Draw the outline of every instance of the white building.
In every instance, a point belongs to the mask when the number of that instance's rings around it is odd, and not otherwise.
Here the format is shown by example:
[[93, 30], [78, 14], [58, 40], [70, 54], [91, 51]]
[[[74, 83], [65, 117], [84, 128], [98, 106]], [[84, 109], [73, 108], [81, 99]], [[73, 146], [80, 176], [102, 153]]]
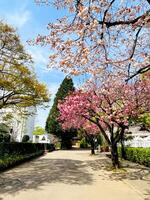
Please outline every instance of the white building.
[[[6, 123], [9, 127], [10, 127], [12, 136], [14, 140], [21, 142], [24, 135], [29, 135], [31, 141], [32, 139], [32, 133], [34, 129], [34, 126], [36, 114], [36, 108], [32, 106], [33, 107], [24, 108], [23, 107], [22, 112], [18, 111], [15, 109], [8, 108], [0, 110], [0, 122]], [[7, 121], [3, 121], [5, 115], [6, 117], [6, 114], [11, 114], [13, 118]], [[29, 114], [24, 115], [24, 112]]]
[[50, 138], [48, 134], [44, 134], [40, 135], [33, 135], [33, 143], [50, 143]]
[[[127, 139], [129, 140], [125, 141], [125, 146], [136, 147], [150, 148], [150, 131], [145, 130], [143, 131], [140, 130], [140, 126], [136, 125], [138, 126], [130, 126], [128, 131], [127, 129], [126, 137], [127, 136], [129, 136], [133, 139]], [[110, 140], [110, 135], [108, 131], [106, 131], [107, 135], [109, 138]]]
[[146, 131], [140, 131], [140, 127], [138, 126], [134, 126], [129, 128], [129, 132], [131, 132], [130, 137], [131, 135], [133, 139], [129, 140], [128, 139], [125, 143], [125, 145], [133, 147], [137, 147], [150, 148], [150, 132], [145, 130]]
[[32, 135], [34, 128], [35, 124], [36, 112], [36, 108], [32, 106], [33, 107], [28, 108], [28, 112], [29, 114], [25, 120], [24, 129], [24, 133], [25, 135], [29, 135], [31, 141], [33, 137], [33, 133]]

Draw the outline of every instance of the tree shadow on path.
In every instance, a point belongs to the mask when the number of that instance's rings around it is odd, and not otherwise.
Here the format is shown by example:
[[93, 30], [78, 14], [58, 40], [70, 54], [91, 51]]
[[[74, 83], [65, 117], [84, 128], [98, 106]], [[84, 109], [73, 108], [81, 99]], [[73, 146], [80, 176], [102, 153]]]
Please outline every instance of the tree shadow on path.
[[146, 189], [149, 188], [150, 188], [150, 168], [128, 161], [123, 161], [122, 164], [122, 168], [118, 170], [113, 170], [112, 167], [111, 160], [106, 157], [101, 157], [101, 158], [96, 160], [96, 162], [94, 161], [87, 161], [87, 165], [91, 167], [92, 169], [93, 170], [99, 172], [100, 169], [101, 171], [98, 177], [102, 180], [117, 181], [123, 181], [131, 183], [133, 183], [133, 187], [137, 182], [139, 182], [138, 187], [140, 187], [140, 184], [144, 184], [145, 186], [145, 188], [143, 192], [144, 195], [147, 196], [144, 200], [150, 200], [150, 189]]
[[92, 184], [93, 180], [92, 175], [87, 171], [86, 164], [83, 162], [78, 160], [64, 159], [47, 159], [41, 158], [43, 159], [38, 159], [22, 165], [6, 172], [0, 174], [0, 194], [10, 193], [13, 194], [21, 190], [36, 189], [40, 190], [40, 186], [46, 185], [50, 183], [63, 183], [67, 184], [88, 185]]
[[[114, 180], [119, 181], [123, 179], [136, 180], [142, 180], [146, 181], [150, 183], [150, 168], [134, 163], [127, 161], [123, 161], [121, 167], [122, 165], [121, 169], [115, 170], [113, 170], [111, 162], [111, 160], [106, 157], [99, 156], [101, 158], [93, 161], [87, 161], [87, 165], [91, 167], [93, 171], [96, 171], [103, 170], [104, 174], [106, 173], [107, 174], [106, 178], [110, 180]], [[105, 176], [104, 176], [101, 178], [105, 179]]]

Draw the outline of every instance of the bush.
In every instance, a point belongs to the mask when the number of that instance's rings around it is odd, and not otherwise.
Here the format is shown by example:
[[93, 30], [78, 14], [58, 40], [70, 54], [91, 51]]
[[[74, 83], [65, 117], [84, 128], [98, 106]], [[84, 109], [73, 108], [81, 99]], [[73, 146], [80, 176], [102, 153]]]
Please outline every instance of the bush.
[[87, 148], [88, 146], [88, 144], [85, 138], [82, 138], [80, 142], [80, 148]]
[[3, 138], [4, 142], [10, 142], [11, 138], [12, 137], [8, 134], [3, 136], [5, 137]]
[[3, 142], [3, 134], [0, 133], [0, 143]]
[[8, 134], [0, 134], [0, 143], [3, 142], [10, 142], [11, 138], [12, 137]]
[[43, 155], [44, 151], [41, 151], [27, 155], [8, 155], [4, 157], [1, 159], [0, 160], [0, 171], [2, 171], [17, 165], [22, 163], [28, 160], [30, 160], [37, 157], [41, 155]]
[[55, 147], [57, 149], [61, 149], [61, 143], [60, 142], [56, 142]]
[[0, 133], [5, 134], [9, 134], [10, 130], [10, 129], [6, 124], [2, 123], [0, 123]]
[[100, 146], [102, 146], [104, 144], [104, 140], [102, 135], [100, 133], [97, 137], [97, 141]]
[[109, 152], [109, 146], [107, 145], [103, 145], [100, 147], [101, 151], [102, 152]]
[[55, 150], [55, 145], [53, 144], [48, 143], [44, 145], [46, 145], [46, 149], [49, 153], [50, 152]]
[[[45, 150], [45, 148], [44, 144], [36, 143], [38, 144], [32, 143], [0, 143], [0, 170], [3, 170], [13, 166], [17, 164], [19, 164], [25, 161], [43, 154]], [[48, 145], [49, 151], [52, 151], [53, 147], [53, 145], [49, 144]]]
[[[125, 150], [125, 155], [127, 160], [137, 163], [144, 165], [148, 167], [150, 167], [150, 149], [146, 148], [140, 148], [130, 147], [126, 147]], [[119, 148], [119, 155], [121, 155], [121, 148]]]
[[22, 139], [22, 142], [28, 142], [30, 139], [31, 138], [27, 135], [24, 135]]
[[42, 150], [44, 151], [44, 144], [37, 143], [39, 144], [31, 143], [20, 143], [14, 142], [16, 143], [0, 143], [0, 157], [3, 157], [7, 155], [26, 155], [34, 153]]

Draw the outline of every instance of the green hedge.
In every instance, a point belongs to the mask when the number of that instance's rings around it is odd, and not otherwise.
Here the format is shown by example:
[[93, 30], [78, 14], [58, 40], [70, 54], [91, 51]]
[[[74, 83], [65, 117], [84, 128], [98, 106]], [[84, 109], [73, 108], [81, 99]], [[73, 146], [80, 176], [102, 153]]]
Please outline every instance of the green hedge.
[[88, 148], [88, 144], [85, 138], [82, 138], [80, 142], [80, 148]]
[[34, 143], [0, 143], [0, 158], [6, 155], [25, 155], [30, 154], [41, 151], [41, 150], [45, 150], [47, 149], [49, 151], [53, 151], [55, 149], [53, 144]]
[[45, 145], [45, 149], [49, 152], [56, 150], [55, 149], [55, 145], [53, 144], [48, 143], [46, 144]]
[[[125, 150], [125, 155], [127, 160], [137, 163], [144, 165], [148, 167], [150, 167], [150, 148], [140, 148], [130, 147], [126, 147]], [[121, 149], [120, 147], [119, 150], [119, 154], [120, 156]]]
[[43, 150], [35, 153], [34, 153], [26, 155], [8, 155], [0, 159], [0, 171], [4, 171], [5, 170], [13, 167], [22, 163], [26, 161], [28, 161], [32, 159], [40, 156], [44, 154], [44, 151]]
[[39, 151], [44, 150], [44, 144], [37, 143], [39, 144], [31, 143], [0, 143], [0, 157], [5, 157], [7, 155], [25, 155], [34, 153]]
[[33, 158], [41, 155], [44, 154], [45, 150], [52, 151], [54, 150], [54, 145], [52, 144], [28, 143], [0, 143], [0, 171], [11, 167], [19, 164], [27, 160], [29, 160]]

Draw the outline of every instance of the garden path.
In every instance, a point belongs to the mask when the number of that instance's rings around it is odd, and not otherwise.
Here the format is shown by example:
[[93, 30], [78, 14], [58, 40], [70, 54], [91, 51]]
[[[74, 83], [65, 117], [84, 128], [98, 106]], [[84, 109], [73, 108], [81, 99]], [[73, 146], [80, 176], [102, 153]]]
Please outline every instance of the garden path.
[[0, 200], [48, 200], [52, 199], [57, 200], [99, 200], [97, 199], [106, 200], [149, 200], [150, 198], [149, 172], [147, 168], [136, 165], [132, 165], [125, 163], [126, 167], [125, 170], [121, 170], [118, 172], [112, 172], [110, 169], [110, 160], [103, 154], [98, 154], [94, 156], [91, 156], [89, 151], [85, 150], [72, 150], [70, 151], [55, 151], [47, 154], [39, 158], [9, 170], [0, 174]]

